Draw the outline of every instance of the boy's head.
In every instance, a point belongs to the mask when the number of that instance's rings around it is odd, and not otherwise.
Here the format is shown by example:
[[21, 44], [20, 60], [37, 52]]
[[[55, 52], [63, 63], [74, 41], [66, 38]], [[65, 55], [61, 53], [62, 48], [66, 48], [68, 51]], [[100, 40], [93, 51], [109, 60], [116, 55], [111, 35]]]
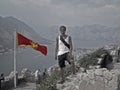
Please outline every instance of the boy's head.
[[64, 26], [60, 26], [60, 31], [63, 36], [66, 32], [66, 27]]

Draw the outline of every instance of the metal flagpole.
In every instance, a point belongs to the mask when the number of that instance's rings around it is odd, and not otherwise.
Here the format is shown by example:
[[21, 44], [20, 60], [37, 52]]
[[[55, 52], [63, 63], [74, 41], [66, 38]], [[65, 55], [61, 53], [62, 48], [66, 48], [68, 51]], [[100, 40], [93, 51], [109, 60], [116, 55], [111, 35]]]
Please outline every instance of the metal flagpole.
[[16, 31], [15, 29], [14, 36], [14, 88], [16, 88]]

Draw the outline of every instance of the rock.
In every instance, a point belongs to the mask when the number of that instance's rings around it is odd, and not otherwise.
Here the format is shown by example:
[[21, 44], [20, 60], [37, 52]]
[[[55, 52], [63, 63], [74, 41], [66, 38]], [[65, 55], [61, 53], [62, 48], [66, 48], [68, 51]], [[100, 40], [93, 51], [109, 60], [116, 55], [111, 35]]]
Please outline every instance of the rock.
[[86, 69], [81, 67], [80, 66], [80, 70], [82, 73], [86, 72]]
[[64, 86], [61, 84], [57, 84], [57, 88], [60, 90], [63, 90]]
[[120, 69], [120, 63], [115, 63], [114, 68], [115, 69]]
[[85, 90], [87, 82], [88, 81], [84, 81], [84, 79], [80, 84], [79, 86], [79, 90]]
[[94, 70], [87, 70], [88, 77], [91, 79], [94, 79], [95, 78], [95, 74], [94, 73], [93, 74]]
[[102, 76], [103, 75], [103, 71], [104, 71], [108, 70], [104, 68], [100, 69], [96, 69], [95, 71], [95, 75]]
[[97, 64], [101, 64], [102, 60], [102, 58], [98, 58], [98, 60]]
[[95, 87], [95, 90], [106, 90], [106, 88], [104, 84], [104, 81], [100, 80], [102, 81], [96, 81], [94, 86], [92, 87]]
[[100, 65], [96, 65], [95, 67], [96, 69], [100, 69]]
[[79, 73], [78, 75], [77, 73], [77, 78], [78, 76], [80, 80], [83, 80], [83, 75], [84, 77], [85, 73]]
[[108, 85], [108, 82], [110, 82], [106, 79], [104, 79], [105, 85]]
[[90, 69], [94, 69], [95, 67], [90, 65], [89, 68]]
[[90, 80], [88, 76], [88, 74], [84, 74], [84, 77], [83, 75], [82, 80], [89, 81]]
[[[8, 78], [9, 76], [9, 79], [13, 79], [14, 77], [14, 71], [13, 71], [9, 74]], [[18, 74], [17, 70], [16, 72], [16, 76]]]
[[61, 69], [59, 67], [56, 63], [56, 65], [49, 67], [47, 71], [49, 76], [51, 76], [52, 73], [57, 70], [58, 71]]
[[117, 86], [117, 90], [120, 90], [120, 75], [118, 75]]
[[112, 90], [117, 90], [118, 86], [117, 82], [118, 83], [114, 78], [113, 80], [109, 81], [108, 86], [111, 87]]
[[34, 75], [29, 69], [25, 68], [21, 71], [21, 76], [23, 76], [23, 78], [27, 81], [31, 81], [29, 82], [36, 81], [34, 79]]
[[76, 77], [69, 77], [69, 82], [67, 81], [63, 84], [57, 85], [57, 89], [60, 90], [120, 90], [120, 74], [117, 72], [120, 70], [114, 70], [110, 71], [104, 68], [100, 69], [96, 69], [88, 70], [84, 73], [77, 73]]
[[101, 76], [96, 76], [95, 81], [104, 82], [104, 78]]
[[93, 86], [95, 84], [95, 80], [90, 80], [90, 82]]
[[120, 69], [114, 69], [110, 71], [111, 73], [116, 75], [120, 75]]
[[104, 78], [110, 81], [111, 80], [113, 76], [112, 73], [107, 70], [108, 71], [103, 72], [103, 76], [106, 77]]

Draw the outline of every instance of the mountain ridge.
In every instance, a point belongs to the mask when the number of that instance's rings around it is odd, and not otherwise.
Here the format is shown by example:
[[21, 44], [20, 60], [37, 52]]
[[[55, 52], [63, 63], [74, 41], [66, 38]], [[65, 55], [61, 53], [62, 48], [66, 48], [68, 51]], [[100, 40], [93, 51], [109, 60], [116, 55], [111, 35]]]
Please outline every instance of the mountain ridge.
[[0, 53], [3, 51], [9, 51], [9, 49], [13, 49], [14, 39], [14, 31], [18, 32], [25, 36], [26, 37], [39, 43], [40, 44], [47, 44], [45, 45], [51, 44], [51, 40], [49, 40], [40, 36], [40, 34], [36, 33], [35, 30], [24, 22], [12, 16], [6, 17], [1, 17], [0, 15], [0, 42], [1, 40], [0, 45]]

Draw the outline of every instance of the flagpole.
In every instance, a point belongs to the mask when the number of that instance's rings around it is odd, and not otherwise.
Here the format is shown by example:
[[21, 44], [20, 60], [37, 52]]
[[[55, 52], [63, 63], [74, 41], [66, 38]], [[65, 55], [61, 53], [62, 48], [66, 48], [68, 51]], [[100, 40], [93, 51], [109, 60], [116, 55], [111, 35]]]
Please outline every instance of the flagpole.
[[16, 30], [15, 28], [14, 37], [14, 88], [16, 88]]

